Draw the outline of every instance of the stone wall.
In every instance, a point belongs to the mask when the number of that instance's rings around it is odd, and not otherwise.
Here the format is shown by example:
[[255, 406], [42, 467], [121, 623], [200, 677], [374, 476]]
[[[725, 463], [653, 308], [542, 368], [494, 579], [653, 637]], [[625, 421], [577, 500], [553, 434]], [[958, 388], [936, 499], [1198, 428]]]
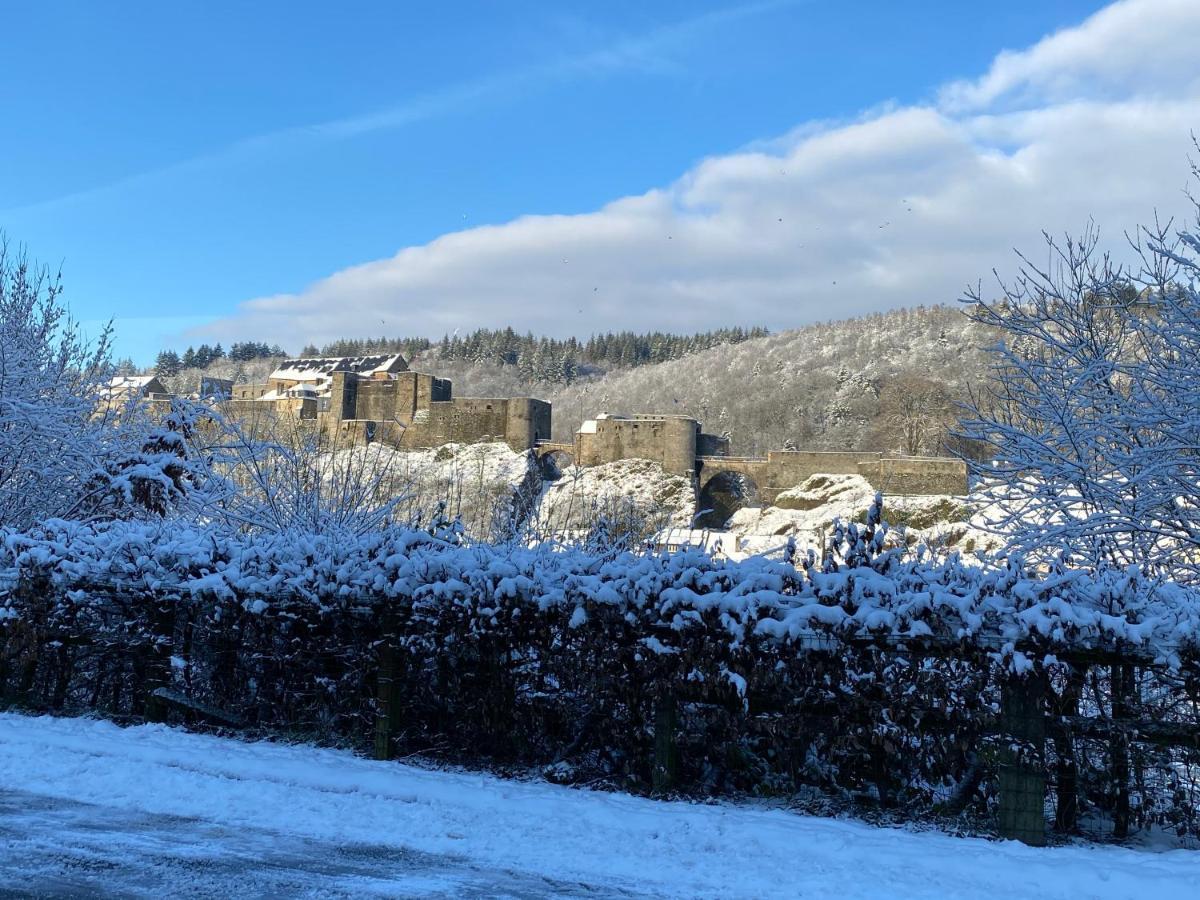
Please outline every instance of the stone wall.
[[550, 439], [552, 427], [552, 411], [550, 403], [532, 398], [512, 398], [507, 401], [507, 411], [506, 438], [510, 446], [515, 450], [524, 450], [535, 446], [538, 441]]
[[420, 412], [404, 431], [399, 446], [406, 448], [437, 447], [449, 443], [465, 443], [490, 440], [505, 440], [507, 423], [507, 402], [503, 400], [487, 400], [456, 399], [448, 401], [432, 402], [427, 409]]
[[962, 496], [968, 493], [968, 484], [966, 464], [962, 460], [946, 458], [900, 458], [896, 459], [882, 459], [880, 463], [878, 481], [871, 480], [872, 485], [886, 494], [899, 495], [946, 494]]
[[922, 495], [943, 494], [961, 496], [968, 493], [967, 469], [964, 461], [948, 458], [904, 458], [888, 459], [879, 453], [857, 452], [771, 451], [766, 458], [735, 458], [707, 457], [700, 462], [700, 488], [722, 471], [733, 472], [744, 475], [753, 481], [763, 502], [770, 505], [779, 492], [797, 486], [815, 474], [860, 474], [876, 489], [892, 495]]
[[783, 488], [795, 486], [814, 474], [865, 474], [862, 468], [879, 465], [880, 453], [849, 452], [793, 451], [769, 451], [767, 460], [773, 481]]
[[[530, 398], [460, 398], [423, 401], [422, 396], [445, 396], [448, 392], [446, 381], [422, 376], [415, 381], [399, 379], [395, 382], [359, 382], [355, 420], [395, 424], [385, 433], [396, 436], [390, 442], [401, 448], [411, 449], [441, 446], [450, 443], [472, 443], [482, 441], [502, 441], [518, 452], [530, 449], [538, 440], [549, 436], [551, 409], [548, 403]], [[396, 384], [398, 388], [390, 390], [382, 388], [382, 384]], [[419, 405], [413, 410], [414, 397]]]
[[679, 416], [646, 416], [631, 418], [602, 418], [588, 424], [595, 429], [591, 431], [581, 430], [577, 435], [577, 464], [581, 466], [599, 465], [629, 458], [640, 458], [658, 462], [669, 474], [692, 475], [696, 469], [696, 451], [699, 426], [695, 419]]
[[241, 400], [236, 397], [222, 405], [225, 410], [241, 421], [263, 421], [277, 419], [281, 416], [289, 416], [294, 419], [317, 419], [317, 401], [312, 397], [288, 397], [283, 400]]

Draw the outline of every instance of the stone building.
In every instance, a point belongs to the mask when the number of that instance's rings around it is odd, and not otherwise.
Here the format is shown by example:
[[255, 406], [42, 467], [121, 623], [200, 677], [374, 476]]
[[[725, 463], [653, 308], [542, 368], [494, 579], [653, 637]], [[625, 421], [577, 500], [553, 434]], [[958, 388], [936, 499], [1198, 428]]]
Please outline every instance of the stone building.
[[269, 375], [266, 382], [235, 385], [232, 394], [233, 400], [259, 400], [268, 402], [297, 397], [328, 397], [334, 372], [352, 373], [362, 379], [385, 380], [401, 372], [409, 371], [407, 363], [400, 354], [380, 354], [357, 357], [340, 357], [306, 358], [286, 360]]
[[100, 388], [101, 398], [108, 407], [118, 407], [131, 401], [156, 400], [169, 400], [171, 395], [167, 387], [155, 376], [140, 376], [118, 375], [113, 377]]
[[603, 414], [584, 422], [576, 435], [574, 451], [575, 460], [579, 466], [593, 466], [629, 458], [641, 458], [659, 463], [667, 473], [689, 476], [696, 474], [698, 456], [728, 455], [729, 439], [704, 433], [700, 422], [687, 416], [641, 414], [633, 416]]
[[541, 453], [568, 453], [579, 466], [594, 466], [634, 457], [658, 462], [667, 473], [693, 477], [703, 506], [707, 503], [705, 492], [749, 491], [756, 501], [770, 504], [778, 493], [797, 485], [813, 474], [859, 474], [877, 489], [895, 495], [964, 494], [968, 493], [967, 470], [963, 460], [945, 458], [905, 457], [890, 458], [881, 453], [868, 451], [824, 452], [793, 450], [771, 451], [764, 457], [731, 457], [729, 438], [705, 433], [697, 419], [675, 415], [645, 415], [623, 416], [606, 414], [584, 422], [575, 436], [574, 444], [542, 444]]
[[549, 403], [532, 398], [454, 398], [450, 381], [410, 370], [401, 355], [287, 360], [263, 384], [234, 386], [231, 409], [246, 416], [267, 410], [314, 422], [322, 431], [343, 440], [384, 441], [398, 448], [429, 448], [451, 443], [501, 441], [518, 451], [529, 450], [550, 436], [551, 410]]

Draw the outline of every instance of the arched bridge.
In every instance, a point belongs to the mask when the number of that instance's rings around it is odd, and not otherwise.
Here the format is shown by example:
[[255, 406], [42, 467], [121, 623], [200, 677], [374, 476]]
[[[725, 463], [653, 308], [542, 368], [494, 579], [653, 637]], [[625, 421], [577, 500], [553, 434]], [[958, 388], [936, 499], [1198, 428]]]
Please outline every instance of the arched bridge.
[[557, 453], [567, 453], [573, 460], [576, 453], [575, 444], [566, 442], [557, 442], [546, 440], [540, 440], [535, 443], [533, 449], [535, 454], [538, 459]]

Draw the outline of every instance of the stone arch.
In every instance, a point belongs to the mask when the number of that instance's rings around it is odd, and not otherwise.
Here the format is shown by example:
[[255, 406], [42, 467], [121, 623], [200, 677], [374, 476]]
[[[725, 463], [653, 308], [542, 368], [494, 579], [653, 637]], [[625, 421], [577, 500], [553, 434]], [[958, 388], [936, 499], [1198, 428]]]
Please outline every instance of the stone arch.
[[538, 452], [538, 459], [543, 477], [549, 480], [557, 479], [568, 468], [576, 464], [572, 451], [565, 448], [553, 448]]
[[745, 507], [761, 505], [759, 488], [755, 480], [745, 473], [732, 470], [720, 470], [704, 480], [698, 495], [696, 527], [720, 529], [734, 512]]

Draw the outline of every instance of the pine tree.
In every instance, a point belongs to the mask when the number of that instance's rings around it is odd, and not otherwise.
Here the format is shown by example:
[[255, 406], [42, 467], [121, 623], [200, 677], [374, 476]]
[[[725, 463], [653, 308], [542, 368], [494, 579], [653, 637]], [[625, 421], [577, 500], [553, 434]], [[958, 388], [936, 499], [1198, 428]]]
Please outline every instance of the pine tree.
[[154, 368], [156, 374], [162, 376], [173, 376], [179, 373], [182, 363], [177, 353], [171, 350], [165, 350], [160, 352], [157, 356]]

